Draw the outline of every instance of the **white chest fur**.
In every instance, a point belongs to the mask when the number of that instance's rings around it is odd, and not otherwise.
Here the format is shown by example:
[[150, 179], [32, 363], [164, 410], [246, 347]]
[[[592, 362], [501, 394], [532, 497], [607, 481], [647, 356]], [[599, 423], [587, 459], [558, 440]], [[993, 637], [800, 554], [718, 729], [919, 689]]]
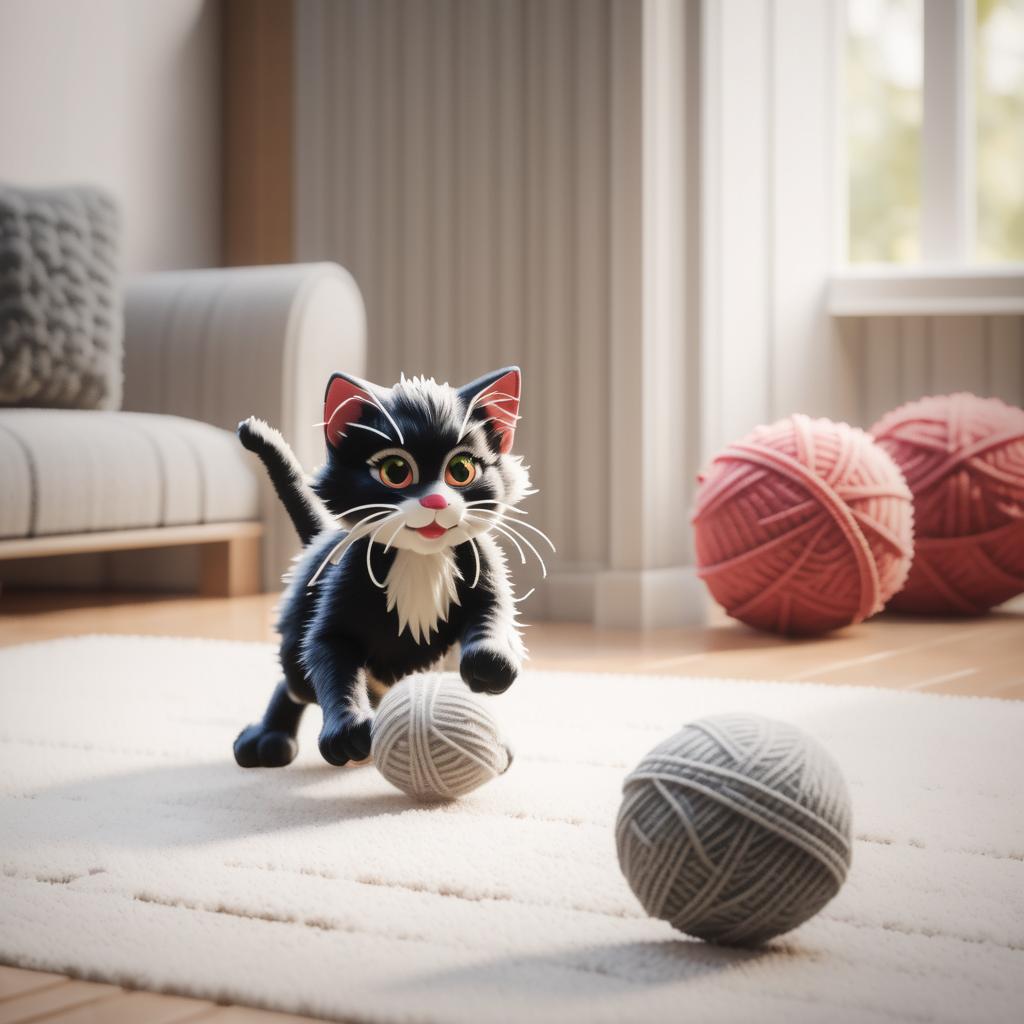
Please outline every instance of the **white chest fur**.
[[439, 621], [446, 620], [451, 603], [459, 604], [456, 583], [461, 576], [449, 551], [445, 550], [436, 553], [424, 554], [405, 549], [399, 549], [385, 581], [388, 610], [397, 609], [400, 633], [408, 628], [416, 643], [425, 641], [437, 627]]

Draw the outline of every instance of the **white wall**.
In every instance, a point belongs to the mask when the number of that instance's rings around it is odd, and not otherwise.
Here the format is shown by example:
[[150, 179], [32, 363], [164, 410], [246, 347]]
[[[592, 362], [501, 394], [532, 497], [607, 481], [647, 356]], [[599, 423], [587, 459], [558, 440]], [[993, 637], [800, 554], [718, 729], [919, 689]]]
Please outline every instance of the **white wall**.
[[103, 185], [121, 201], [124, 218], [124, 268], [132, 271], [217, 265], [220, 257], [220, 209], [219, 20], [216, 0], [0, 0], [0, 182], [30, 186], [86, 182]]

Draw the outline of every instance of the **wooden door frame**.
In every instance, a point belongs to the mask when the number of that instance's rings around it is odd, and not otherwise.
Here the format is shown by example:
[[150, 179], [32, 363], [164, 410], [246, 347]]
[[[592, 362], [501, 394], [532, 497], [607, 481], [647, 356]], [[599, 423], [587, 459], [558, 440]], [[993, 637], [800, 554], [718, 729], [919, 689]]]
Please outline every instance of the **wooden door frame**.
[[221, 52], [222, 56], [222, 237], [224, 265], [235, 266], [287, 263], [293, 261], [294, 4], [293, 0], [222, 0]]

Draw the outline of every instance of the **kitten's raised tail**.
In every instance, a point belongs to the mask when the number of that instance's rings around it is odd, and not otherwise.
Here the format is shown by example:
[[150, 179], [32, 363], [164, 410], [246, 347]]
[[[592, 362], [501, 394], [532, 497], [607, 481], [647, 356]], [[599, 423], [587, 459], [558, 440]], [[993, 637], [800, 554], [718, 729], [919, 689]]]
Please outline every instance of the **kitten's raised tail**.
[[301, 465], [280, 432], [257, 417], [250, 417], [238, 424], [237, 433], [243, 446], [261, 459], [277, 494], [289, 515], [303, 544], [307, 544], [325, 529], [338, 527], [324, 503], [309, 485]]

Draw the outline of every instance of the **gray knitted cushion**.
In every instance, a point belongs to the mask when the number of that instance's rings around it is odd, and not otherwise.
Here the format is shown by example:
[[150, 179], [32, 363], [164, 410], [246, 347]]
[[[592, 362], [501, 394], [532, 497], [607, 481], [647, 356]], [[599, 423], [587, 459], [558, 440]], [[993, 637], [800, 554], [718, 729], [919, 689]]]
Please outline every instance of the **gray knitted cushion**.
[[95, 188], [17, 189], [0, 185], [0, 405], [114, 409], [120, 407], [122, 384], [123, 327], [117, 265], [119, 214], [112, 199]]

